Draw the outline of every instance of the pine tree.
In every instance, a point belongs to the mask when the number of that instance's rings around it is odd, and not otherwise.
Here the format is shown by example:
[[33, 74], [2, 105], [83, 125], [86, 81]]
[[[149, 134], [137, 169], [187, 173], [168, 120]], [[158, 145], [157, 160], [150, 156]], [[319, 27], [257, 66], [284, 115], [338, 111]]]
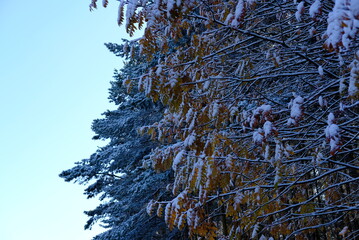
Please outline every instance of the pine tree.
[[96, 209], [84, 212], [90, 217], [84, 229], [88, 229], [97, 222], [109, 230], [95, 237], [96, 240], [141, 239], [179, 239], [166, 230], [164, 222], [155, 216], [149, 216], [146, 210], [147, 203], [152, 199], [162, 200], [168, 198], [166, 188], [171, 176], [170, 170], [156, 175], [147, 156], [156, 145], [147, 135], [140, 136], [137, 131], [140, 127], [152, 124], [161, 118], [163, 110], [162, 106], [146, 99], [143, 93], [139, 93], [136, 89], [130, 90], [123, 87], [122, 82], [140, 75], [148, 66], [148, 62], [143, 62], [140, 58], [130, 59], [124, 45], [106, 44], [109, 50], [128, 60], [120, 71], [115, 71], [115, 79], [110, 90], [110, 100], [118, 105], [118, 109], [105, 112], [103, 119], [98, 119], [93, 122], [92, 128], [95, 133], [94, 139], [111, 140], [108, 144], [101, 148], [88, 159], [84, 159], [71, 169], [62, 172], [59, 176], [68, 181], [74, 181], [88, 185], [84, 193], [90, 198], [98, 196], [102, 202]]

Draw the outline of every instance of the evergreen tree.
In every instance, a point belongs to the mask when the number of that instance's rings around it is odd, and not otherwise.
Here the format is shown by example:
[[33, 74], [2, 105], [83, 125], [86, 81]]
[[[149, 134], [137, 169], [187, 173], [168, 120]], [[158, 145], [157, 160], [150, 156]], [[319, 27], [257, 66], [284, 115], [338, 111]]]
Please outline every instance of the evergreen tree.
[[166, 171], [159, 174], [155, 173], [151, 166], [148, 155], [156, 145], [147, 135], [140, 136], [137, 132], [139, 128], [153, 123], [159, 120], [162, 116], [163, 107], [159, 104], [155, 104], [135, 89], [128, 91], [122, 86], [122, 82], [129, 78], [135, 78], [145, 71], [149, 64], [138, 57], [129, 59], [124, 45], [106, 44], [109, 50], [128, 60], [120, 71], [115, 71], [115, 79], [110, 90], [110, 100], [118, 105], [118, 109], [105, 112], [103, 119], [98, 119], [93, 122], [92, 128], [95, 133], [94, 139], [111, 140], [108, 144], [101, 148], [88, 159], [84, 159], [71, 169], [62, 172], [60, 176], [67, 181], [74, 180], [82, 184], [89, 184], [84, 193], [90, 198], [99, 196], [102, 203], [96, 209], [84, 212], [90, 217], [84, 229], [90, 228], [93, 224], [99, 221], [109, 230], [95, 237], [96, 240], [141, 239], [178, 239], [178, 234], [170, 235], [165, 227], [165, 223], [157, 217], [150, 217], [146, 211], [146, 205], [152, 199], [162, 200], [168, 198], [166, 188], [170, 178], [170, 171]]

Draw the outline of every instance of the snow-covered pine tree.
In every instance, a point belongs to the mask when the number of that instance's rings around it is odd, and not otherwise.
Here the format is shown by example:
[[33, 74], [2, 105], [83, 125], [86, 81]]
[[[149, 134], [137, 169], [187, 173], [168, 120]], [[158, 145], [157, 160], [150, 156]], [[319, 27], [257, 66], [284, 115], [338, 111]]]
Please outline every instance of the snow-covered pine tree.
[[[110, 100], [119, 106], [116, 110], [104, 112], [104, 118], [94, 120], [92, 128], [95, 133], [94, 139], [110, 140], [108, 144], [100, 149], [88, 158], [76, 163], [76, 167], [62, 172], [59, 176], [66, 180], [88, 185], [84, 193], [90, 198], [98, 196], [102, 203], [93, 210], [84, 212], [90, 217], [85, 227], [87, 229], [97, 222], [109, 230], [93, 238], [97, 240], [142, 239], [181, 239], [182, 234], [178, 231], [170, 233], [166, 228], [165, 223], [155, 214], [149, 216], [146, 210], [147, 205], [152, 199], [163, 200], [168, 199], [168, 192], [166, 188], [171, 178], [169, 171], [156, 174], [152, 168], [148, 155], [157, 144], [146, 135], [142, 135], [138, 133], [139, 128], [153, 123], [159, 120], [163, 114], [163, 107], [159, 104], [155, 104], [145, 97], [143, 93], [138, 92], [137, 88], [127, 89], [123, 85], [126, 80], [138, 78], [151, 64], [138, 57], [132, 58], [128, 57], [130, 53], [127, 48], [130, 43], [126, 40], [124, 45], [112, 44], [106, 44], [109, 50], [115, 54], [127, 60], [123, 68], [115, 72], [114, 80], [110, 89]], [[133, 51], [138, 51], [138, 46], [130, 46]]]

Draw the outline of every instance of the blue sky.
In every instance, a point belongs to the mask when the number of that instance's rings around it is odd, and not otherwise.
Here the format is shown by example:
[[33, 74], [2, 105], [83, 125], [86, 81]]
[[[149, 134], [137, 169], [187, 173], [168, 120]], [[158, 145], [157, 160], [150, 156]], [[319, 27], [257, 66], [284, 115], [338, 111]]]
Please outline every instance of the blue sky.
[[0, 187], [1, 191], [0, 202], [0, 240], [84, 240], [89, 239], [102, 229], [97, 228], [92, 231], [84, 231], [83, 226], [88, 218], [82, 213], [97, 205], [96, 201], [87, 200], [83, 193], [83, 186], [65, 182], [57, 176], [61, 171], [73, 167], [73, 163], [87, 157], [96, 150], [102, 143], [91, 140], [93, 134], [90, 127], [93, 119], [101, 117], [101, 112], [115, 107], [107, 101], [108, 91], [114, 68], [120, 68], [122, 60], [107, 51], [103, 42], [118, 42], [127, 35], [117, 25], [117, 1], [111, 1], [107, 9], [100, 8], [92, 13], [88, 10], [89, 0], [76, 1], [70, 0], [55, 1], [43, 0], [32, 1], [18, 0], [0, 0], [0, 7], [0, 122]]

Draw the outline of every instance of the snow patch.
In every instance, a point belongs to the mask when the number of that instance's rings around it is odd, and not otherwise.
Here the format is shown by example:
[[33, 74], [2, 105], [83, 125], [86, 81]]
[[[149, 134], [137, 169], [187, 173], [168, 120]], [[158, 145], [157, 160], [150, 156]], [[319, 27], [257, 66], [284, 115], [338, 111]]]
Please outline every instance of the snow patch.
[[253, 142], [256, 144], [261, 145], [264, 141], [263, 130], [260, 128], [258, 128], [256, 132], [255, 130], [253, 133]]
[[328, 115], [328, 119], [327, 121], [328, 125], [325, 130], [325, 132], [326, 138], [329, 143], [330, 147], [330, 151], [331, 155], [334, 155], [340, 148], [340, 131], [339, 126], [335, 124], [335, 117], [333, 113], [331, 113]]
[[350, 74], [349, 81], [348, 93], [350, 97], [354, 97], [358, 94], [359, 88], [358, 90], [359, 80], [359, 62], [358, 60], [354, 60], [350, 65], [349, 67], [351, 68]]
[[196, 134], [193, 132], [189, 135], [188, 135], [184, 142], [184, 146], [188, 147], [192, 145], [194, 142], [196, 138]]
[[321, 13], [321, 4], [320, 0], [316, 0], [310, 7], [309, 10], [309, 14], [313, 19]]
[[295, 16], [298, 22], [301, 22], [302, 19], [301, 18], [304, 12], [304, 1], [300, 2], [297, 6], [297, 10], [295, 14]]
[[302, 107], [304, 100], [301, 96], [297, 95], [290, 103], [289, 106], [291, 109], [290, 117], [287, 122], [288, 127], [289, 126], [298, 124], [299, 120], [301, 119], [303, 114]]
[[173, 161], [172, 168], [175, 172], [177, 169], [177, 167], [180, 163], [182, 159], [185, 152], [186, 151], [182, 150], [178, 153], [177, 154]]

